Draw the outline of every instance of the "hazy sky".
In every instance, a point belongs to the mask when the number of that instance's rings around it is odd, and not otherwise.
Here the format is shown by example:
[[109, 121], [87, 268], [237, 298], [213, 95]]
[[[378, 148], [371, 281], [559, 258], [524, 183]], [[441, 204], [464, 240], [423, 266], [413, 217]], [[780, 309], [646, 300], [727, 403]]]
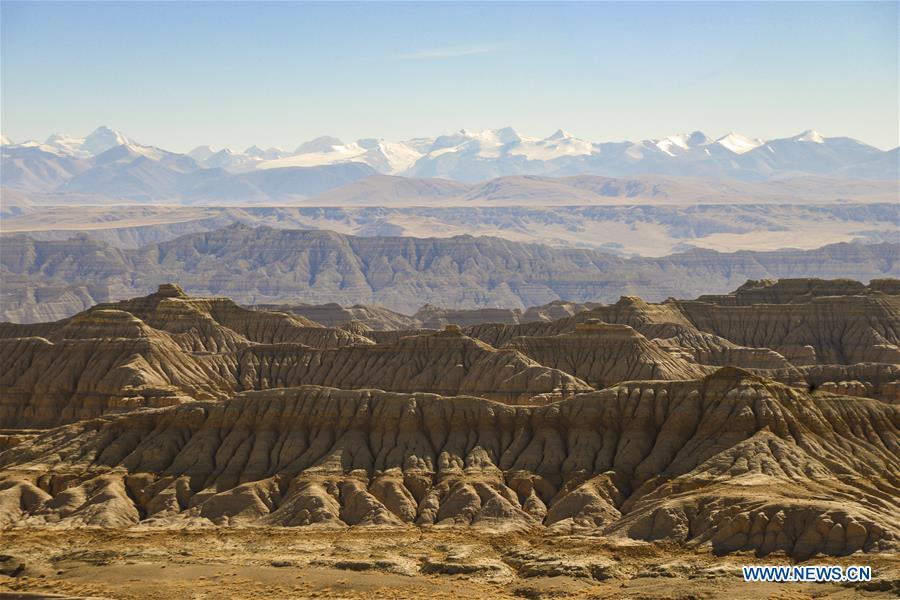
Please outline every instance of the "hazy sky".
[[63, 132], [82, 136], [104, 123], [141, 141], [182, 152], [203, 143], [242, 149], [251, 144], [292, 148], [315, 136], [405, 138], [512, 125], [526, 135], [547, 136], [559, 128], [596, 141], [635, 140], [700, 129], [715, 137], [734, 130], [753, 137], [784, 137], [814, 128], [827, 136], [848, 135], [887, 149], [898, 145], [898, 3], [491, 3], [315, 4], [293, 3], [23, 3], [2, 1], [1, 113], [3, 134], [17, 141]]

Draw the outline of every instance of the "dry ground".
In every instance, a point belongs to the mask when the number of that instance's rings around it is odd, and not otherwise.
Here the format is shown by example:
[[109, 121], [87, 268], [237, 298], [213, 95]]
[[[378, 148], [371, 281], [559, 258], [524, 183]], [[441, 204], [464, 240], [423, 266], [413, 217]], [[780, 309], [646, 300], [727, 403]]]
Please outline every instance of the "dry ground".
[[775, 555], [762, 559], [740, 554], [716, 557], [703, 550], [693, 553], [653, 544], [582, 536], [524, 533], [498, 533], [471, 529], [363, 528], [331, 529], [310, 527], [180, 530], [16, 529], [0, 533], [0, 598], [45, 597], [49, 594], [81, 598], [668, 598], [673, 599], [726, 598], [819, 598], [900, 597], [900, 556], [859, 554], [839, 559], [812, 559], [810, 563], [865, 564], [873, 566], [874, 581], [863, 585], [811, 584], [745, 584], [740, 576], [741, 564], [787, 564], [788, 558]]

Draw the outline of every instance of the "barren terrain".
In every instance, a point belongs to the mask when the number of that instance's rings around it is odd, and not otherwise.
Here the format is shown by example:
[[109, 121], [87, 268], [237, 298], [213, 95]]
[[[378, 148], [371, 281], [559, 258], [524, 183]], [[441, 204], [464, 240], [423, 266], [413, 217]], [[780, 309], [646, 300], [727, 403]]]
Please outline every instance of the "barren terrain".
[[[54, 323], [0, 323], [0, 588], [8, 597], [266, 597], [785, 598], [896, 597], [900, 590], [900, 519], [900, 280], [883, 278], [870, 281], [802, 279], [748, 281], [731, 293], [652, 303], [631, 295], [610, 304], [559, 302], [524, 310], [424, 308], [410, 317], [378, 307], [326, 305], [240, 306], [227, 298], [189, 296], [176, 284], [162, 284], [154, 294], [99, 305]], [[874, 581], [852, 584], [750, 584], [740, 576], [741, 564], [872, 565]]]
[[900, 562], [895, 555], [867, 555], [813, 560], [815, 564], [872, 565], [873, 581], [862, 584], [791, 584], [743, 583], [740, 568], [743, 564], [790, 564], [784, 556], [772, 556], [763, 561], [746, 552], [719, 557], [703, 552], [681, 551], [670, 545], [611, 540], [587, 535], [552, 535], [529, 533], [500, 533], [470, 529], [440, 528], [384, 528], [316, 529], [255, 528], [178, 530], [15, 530], [2, 533], [14, 557], [0, 564], [4, 571], [24, 565], [18, 576], [0, 575], [0, 592], [41, 594], [50, 593], [68, 597], [165, 599], [172, 598], [427, 598], [632, 598], [687, 599], [691, 598], [806, 599], [894, 598], [900, 591]]

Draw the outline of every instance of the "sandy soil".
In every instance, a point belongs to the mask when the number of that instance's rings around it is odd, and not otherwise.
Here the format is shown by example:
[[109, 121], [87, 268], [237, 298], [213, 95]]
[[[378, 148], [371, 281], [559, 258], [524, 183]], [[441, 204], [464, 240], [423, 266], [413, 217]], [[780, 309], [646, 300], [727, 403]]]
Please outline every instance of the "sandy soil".
[[777, 598], [781, 599], [883, 597], [900, 597], [900, 556], [858, 555], [836, 559], [812, 559], [809, 564], [871, 564], [875, 575], [869, 584], [745, 584], [740, 575], [741, 564], [788, 564], [786, 557], [773, 555], [760, 560], [751, 555], [714, 556], [702, 549], [690, 554], [660, 545], [583, 536], [523, 533], [500, 533], [466, 529], [368, 528], [326, 529], [312, 527], [284, 529], [211, 529], [187, 530], [19, 529], [0, 531], [0, 598], [46, 597], [50, 594], [74, 598], [618, 598], [694, 599], [699, 598]]

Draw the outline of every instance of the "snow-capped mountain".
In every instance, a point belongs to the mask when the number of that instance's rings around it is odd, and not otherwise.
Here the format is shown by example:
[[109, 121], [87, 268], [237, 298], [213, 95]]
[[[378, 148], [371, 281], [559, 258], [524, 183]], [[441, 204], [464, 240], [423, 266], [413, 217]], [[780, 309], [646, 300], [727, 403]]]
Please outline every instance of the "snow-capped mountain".
[[350, 143], [345, 143], [336, 138], [321, 137], [301, 145], [291, 154], [285, 153], [271, 160], [261, 156], [252, 167], [258, 169], [270, 169], [290, 167], [304, 167], [328, 165], [351, 162], [357, 162], [367, 164], [382, 173], [399, 173], [405, 171], [421, 157], [420, 153], [402, 142], [396, 143], [378, 139], [363, 139]]
[[510, 127], [477, 131], [463, 130], [436, 137], [404, 140], [362, 139], [351, 142], [325, 136], [300, 144], [293, 150], [252, 146], [243, 151], [200, 146], [183, 155], [140, 143], [109, 127], [100, 127], [84, 138], [55, 134], [43, 142], [29, 141], [15, 145], [2, 139], [3, 187], [24, 192], [96, 194], [101, 196], [156, 200], [227, 197], [260, 200], [304, 197], [375, 173], [420, 178], [441, 178], [473, 183], [511, 176], [567, 177], [589, 175], [623, 178], [647, 175], [714, 178], [752, 182], [803, 176], [847, 177], [896, 181], [900, 178], [895, 150], [886, 152], [847, 137], [828, 137], [810, 130], [791, 137], [767, 140], [751, 138], [734, 132], [715, 139], [699, 131], [633, 142], [594, 142], [560, 130], [545, 138], [527, 136]]
[[120, 132], [109, 128], [105, 126], [101, 126], [84, 138], [71, 137], [63, 134], [52, 134], [43, 144], [58, 153], [81, 158], [88, 158], [102, 153], [116, 146], [128, 144], [137, 145]]
[[[837, 170], [862, 161], [870, 161], [884, 152], [849, 138], [827, 138], [811, 130], [790, 138], [765, 141], [734, 133], [713, 139], [700, 131], [635, 142], [591, 142], [561, 131], [543, 139], [525, 137], [507, 128], [477, 132], [460, 131], [456, 134], [438, 137], [430, 144], [417, 144], [422, 156], [401, 175], [425, 177], [442, 177], [466, 181], [478, 181], [500, 176], [531, 174], [535, 175], [566, 176], [592, 174], [620, 177], [647, 174], [725, 178], [753, 181], [801, 175], [831, 175]], [[879, 178], [897, 178], [897, 167], [886, 169]]]
[[[441, 177], [470, 182], [511, 175], [560, 175], [597, 174], [611, 176], [628, 176], [642, 174], [721, 177], [750, 181], [805, 174], [824, 175], [864, 160], [870, 162], [883, 152], [875, 148], [847, 138], [827, 138], [812, 130], [793, 137], [766, 141], [733, 132], [718, 138], [712, 138], [699, 131], [634, 142], [593, 142], [560, 130], [545, 138], [529, 137], [510, 127], [477, 131], [464, 130], [432, 138], [418, 138], [393, 142], [380, 139], [364, 139], [349, 143], [327, 135], [302, 144], [292, 152], [274, 148], [264, 151], [254, 146], [242, 153], [226, 149], [216, 152], [203, 145], [189, 154], [205, 167], [226, 169], [235, 172], [247, 172], [251, 170], [332, 165], [351, 162], [363, 163], [383, 174], [423, 177]], [[896, 170], [889, 169], [883, 177], [892, 178]]]

